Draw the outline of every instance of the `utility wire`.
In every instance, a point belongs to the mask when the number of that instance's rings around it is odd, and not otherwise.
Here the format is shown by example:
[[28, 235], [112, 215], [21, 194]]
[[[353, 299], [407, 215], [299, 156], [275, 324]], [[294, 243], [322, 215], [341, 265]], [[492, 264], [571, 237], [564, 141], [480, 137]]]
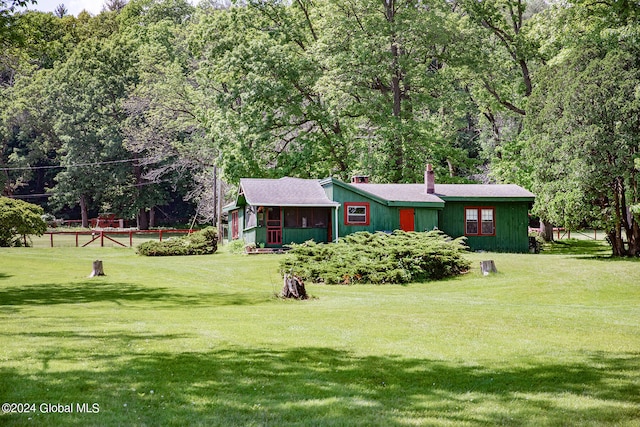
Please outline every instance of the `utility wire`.
[[[17, 199], [37, 198], [44, 197], [49, 197], [54, 196], [57, 192], [49, 192], [51, 193], [29, 194], [14, 194], [6, 197]], [[171, 180], [165, 179], [167, 180], [152, 181], [135, 184], [116, 186], [121, 189], [128, 188], [137, 188], [145, 186], [150, 185], [160, 184], [166, 182], [171, 182]]]
[[80, 167], [91, 166], [95, 166], [111, 164], [131, 162], [144, 160], [151, 159], [151, 157], [147, 157], [145, 158], [129, 159], [98, 162], [73, 164], [64, 166], [63, 165], [55, 166], [34, 166], [24, 167], [4, 168], [0, 168], [0, 171], [8, 171], [31, 170], [53, 169], [64, 168]]

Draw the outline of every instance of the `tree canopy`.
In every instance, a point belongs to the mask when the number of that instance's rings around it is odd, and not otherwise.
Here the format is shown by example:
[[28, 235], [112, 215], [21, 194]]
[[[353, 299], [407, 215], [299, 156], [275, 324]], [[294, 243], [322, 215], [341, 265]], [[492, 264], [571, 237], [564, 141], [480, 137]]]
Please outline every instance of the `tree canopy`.
[[208, 2], [195, 6], [184, 0], [110, 1], [99, 15], [16, 11], [20, 1], [0, 2], [0, 180], [3, 195], [40, 197], [47, 210], [79, 208], [85, 221], [90, 212], [114, 211], [146, 228], [158, 210], [179, 198], [195, 203], [197, 213], [210, 220], [217, 216], [217, 191], [222, 181], [232, 188], [241, 177], [341, 177], [364, 173], [376, 182], [415, 182], [421, 180], [426, 163], [433, 163], [439, 182], [513, 182], [539, 193], [535, 211], [544, 221], [567, 227], [595, 225], [607, 228], [616, 255], [637, 255], [638, 122], [639, 10], [638, 2], [577, 0], [550, 3], [543, 0], [425, 0], [352, 0]]

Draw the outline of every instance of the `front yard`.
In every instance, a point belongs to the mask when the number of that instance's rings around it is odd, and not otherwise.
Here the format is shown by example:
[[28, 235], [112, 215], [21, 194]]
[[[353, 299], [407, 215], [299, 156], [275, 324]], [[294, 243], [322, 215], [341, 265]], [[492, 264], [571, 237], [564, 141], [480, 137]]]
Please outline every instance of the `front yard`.
[[[222, 251], [210, 256], [159, 258], [138, 257], [132, 248], [0, 248], [0, 401], [15, 404], [10, 410], [23, 412], [0, 414], [0, 425], [240, 425], [314, 425], [347, 426], [463, 425], [565, 426], [640, 425], [640, 262], [586, 257], [560, 250], [553, 255], [470, 254], [473, 271], [460, 277], [439, 282], [392, 285], [329, 286], [306, 284], [312, 300], [287, 302], [275, 297], [282, 285], [277, 268], [280, 255], [241, 256]], [[500, 274], [483, 278], [478, 269], [480, 260], [494, 259]], [[88, 279], [94, 259], [102, 259], [107, 276]]]

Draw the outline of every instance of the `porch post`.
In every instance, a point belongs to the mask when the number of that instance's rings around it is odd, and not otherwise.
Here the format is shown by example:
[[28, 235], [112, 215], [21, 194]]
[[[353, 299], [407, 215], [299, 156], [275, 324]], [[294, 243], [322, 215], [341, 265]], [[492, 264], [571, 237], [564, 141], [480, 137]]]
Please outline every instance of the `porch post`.
[[338, 240], [339, 234], [338, 236], [339, 225], [338, 223], [339, 217], [338, 213], [340, 205], [337, 205], [335, 209], [335, 222], [334, 220], [335, 226], [335, 235], [334, 242], [337, 242]]

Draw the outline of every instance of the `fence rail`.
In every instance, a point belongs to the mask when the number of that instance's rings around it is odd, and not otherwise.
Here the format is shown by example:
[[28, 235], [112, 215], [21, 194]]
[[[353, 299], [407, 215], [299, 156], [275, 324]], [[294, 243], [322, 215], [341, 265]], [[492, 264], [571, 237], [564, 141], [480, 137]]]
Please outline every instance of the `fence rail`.
[[49, 231], [44, 234], [49, 235], [50, 246], [54, 248], [54, 236], [75, 236], [75, 246], [78, 247], [80, 246], [80, 236], [91, 236], [89, 241], [82, 244], [81, 246], [85, 247], [97, 241], [103, 248], [105, 244], [105, 239], [123, 247], [127, 246], [114, 238], [118, 236], [127, 236], [129, 241], [129, 247], [133, 247], [133, 237], [153, 234], [158, 235], [160, 241], [162, 241], [164, 236], [175, 234], [191, 234], [196, 230], [190, 229], [169, 229], [147, 230], [139, 230], [135, 229], [125, 230], [110, 230], [102, 229], [100, 230], [64, 231]]
[[607, 235], [604, 230], [592, 229], [571, 230], [563, 228], [554, 228], [554, 236], [557, 240], [568, 239], [590, 240], [601, 241], [606, 240]]

